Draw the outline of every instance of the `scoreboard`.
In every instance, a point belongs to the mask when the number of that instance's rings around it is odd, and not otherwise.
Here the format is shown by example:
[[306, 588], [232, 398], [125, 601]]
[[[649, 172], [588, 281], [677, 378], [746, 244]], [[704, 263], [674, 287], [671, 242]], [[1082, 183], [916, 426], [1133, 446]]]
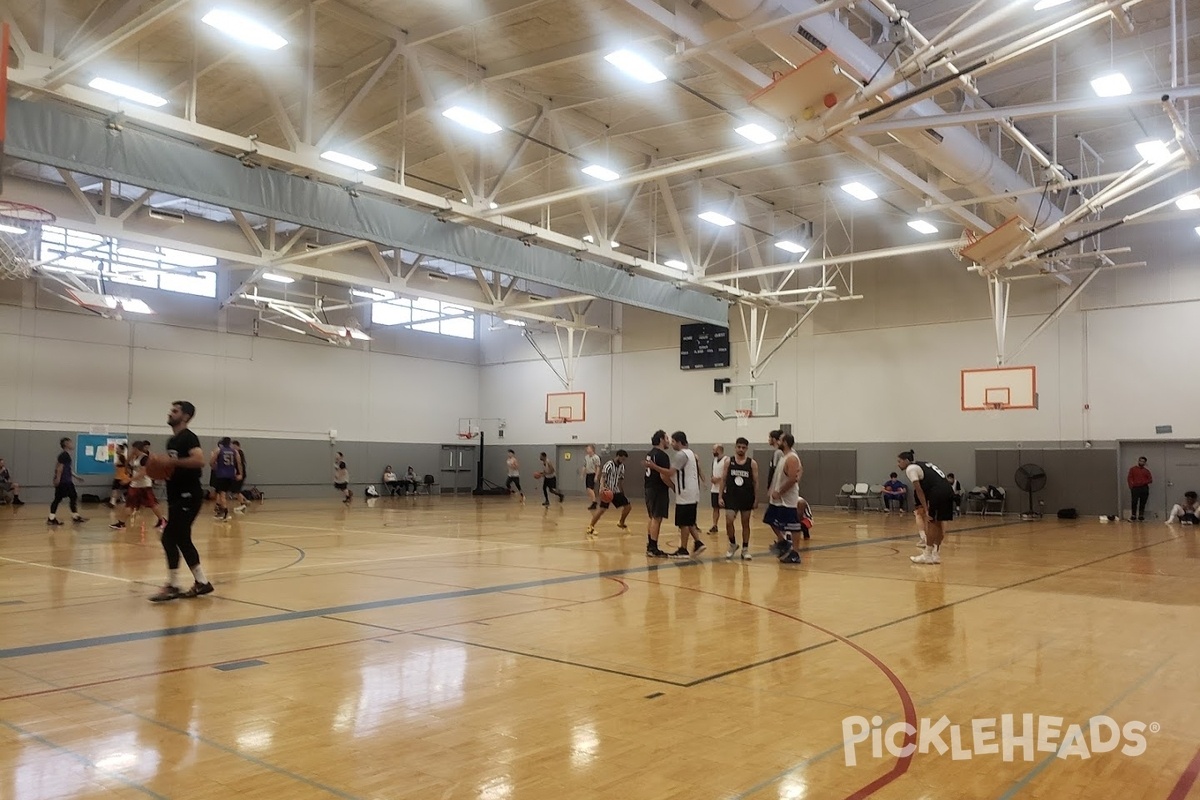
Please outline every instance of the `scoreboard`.
[[680, 370], [726, 368], [730, 366], [729, 330], [725, 327], [705, 323], [681, 324], [680, 347]]

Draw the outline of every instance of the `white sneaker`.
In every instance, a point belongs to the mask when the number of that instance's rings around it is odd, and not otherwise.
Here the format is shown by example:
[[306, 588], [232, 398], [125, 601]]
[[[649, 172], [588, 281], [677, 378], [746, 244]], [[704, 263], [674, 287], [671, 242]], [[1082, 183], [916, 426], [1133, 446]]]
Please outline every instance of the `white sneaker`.
[[741, 559], [744, 561], [751, 561], [753, 557], [747, 546], [742, 549]]
[[731, 543], [726, 553], [725, 558], [728, 559], [732, 559], [738, 552], [740, 546], [735, 543]]
[[910, 559], [913, 563], [920, 564], [941, 564], [939, 550], [930, 549], [917, 556], [911, 556]]

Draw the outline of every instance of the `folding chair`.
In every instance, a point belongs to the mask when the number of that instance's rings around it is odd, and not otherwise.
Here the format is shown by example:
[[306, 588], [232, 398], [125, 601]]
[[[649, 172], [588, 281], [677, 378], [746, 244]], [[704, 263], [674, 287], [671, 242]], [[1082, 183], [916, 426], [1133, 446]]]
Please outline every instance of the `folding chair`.
[[855, 503], [856, 510], [858, 510], [860, 501], [865, 503], [868, 498], [869, 487], [866, 482], [854, 484], [853, 490], [848, 499], [849, 502]]
[[841, 486], [839, 491], [835, 496], [835, 508], [842, 508], [849, 509], [849, 501], [854, 489], [854, 485], [850, 483], [846, 483]]

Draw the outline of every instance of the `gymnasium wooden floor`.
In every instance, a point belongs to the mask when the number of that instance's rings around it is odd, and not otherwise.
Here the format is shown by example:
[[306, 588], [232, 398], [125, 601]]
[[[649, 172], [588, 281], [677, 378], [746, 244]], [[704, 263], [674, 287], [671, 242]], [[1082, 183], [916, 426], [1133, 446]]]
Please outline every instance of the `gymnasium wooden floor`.
[[[201, 515], [196, 537], [215, 595], [155, 605], [145, 599], [163, 577], [163, 558], [154, 531], [108, 531], [106, 515], [48, 533], [42, 505], [0, 509], [0, 798], [452, 798], [483, 800], [729, 798], [1198, 798], [1200, 730], [1200, 530], [1178, 526], [967, 518], [954, 522], [941, 567], [912, 566], [912, 519], [821, 511], [802, 567], [782, 567], [764, 554], [770, 536], [756, 523], [756, 561], [726, 563], [722, 534], [696, 562], [646, 562], [641, 510], [624, 536], [606, 516], [597, 541], [583, 537], [584, 503], [577, 498], [548, 509], [496, 499], [419, 498], [342, 506], [332, 495], [325, 501], [271, 501], [222, 526]], [[1053, 750], [1064, 734], [1050, 735], [1050, 751], [954, 758], [952, 752], [873, 757], [869, 741], [856, 747], [856, 766], [847, 766], [842, 720], [879, 717], [882, 725], [948, 717], [972, 748], [972, 721], [1005, 715], [1084, 726], [1097, 715], [1146, 724], [1144, 753], [1100, 752], [1059, 758]]]

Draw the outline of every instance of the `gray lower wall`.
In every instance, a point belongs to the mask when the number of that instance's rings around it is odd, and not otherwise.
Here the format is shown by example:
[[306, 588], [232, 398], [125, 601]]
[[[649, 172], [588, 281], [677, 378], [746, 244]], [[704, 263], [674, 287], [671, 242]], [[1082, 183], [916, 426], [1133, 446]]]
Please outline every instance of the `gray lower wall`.
[[[231, 432], [241, 442], [247, 458], [247, 486], [256, 485], [269, 497], [300, 498], [332, 495], [332, 461], [334, 452], [343, 451], [357, 494], [369, 483], [380, 486], [383, 468], [390, 463], [401, 476], [411, 464], [419, 475], [432, 474], [442, 485], [442, 445], [340, 441], [335, 444], [326, 441], [244, 437]], [[47, 503], [53, 496], [51, 481], [59, 449], [57, 441], [64, 436], [76, 437], [78, 431], [33, 431], [0, 429], [0, 456], [6, 460], [14, 480], [22, 486], [22, 500]], [[85, 476], [77, 483], [80, 493], [106, 494], [112, 479], [99, 475]], [[130, 439], [147, 439], [158, 452], [164, 449], [170, 431], [129, 431]], [[201, 435], [201, 443], [207, 452], [215, 447], [218, 437]]]

